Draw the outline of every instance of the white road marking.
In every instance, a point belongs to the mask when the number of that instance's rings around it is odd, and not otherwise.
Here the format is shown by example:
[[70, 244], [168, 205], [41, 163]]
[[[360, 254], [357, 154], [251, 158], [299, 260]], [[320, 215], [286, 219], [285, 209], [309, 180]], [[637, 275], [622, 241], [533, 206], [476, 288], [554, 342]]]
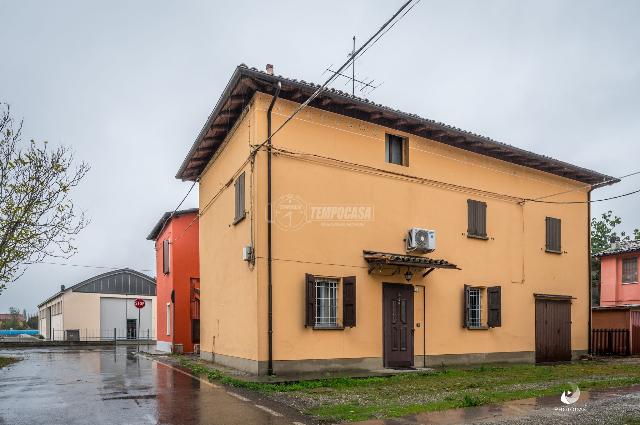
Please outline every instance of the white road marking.
[[246, 402], [250, 401], [251, 400], [247, 398], [235, 393], [227, 391], [227, 395], [228, 394], [234, 397]]
[[282, 417], [283, 415], [268, 408], [264, 406], [258, 404], [254, 404], [254, 406], [274, 416], [278, 417]]
[[150, 358], [141, 354], [137, 354], [140, 356], [164, 366], [195, 379], [199, 380], [199, 381], [208, 385], [215, 388], [219, 388], [219, 386], [215, 384], [214, 384], [207, 380], [177, 368], [167, 363], [165, 363], [153, 358]]
[[303, 423], [294, 421], [293, 423], [292, 421], [293, 425], [306, 425]]
[[[171, 365], [149, 357], [139, 354], [139, 355], [178, 372], [198, 380], [206, 384], [216, 388], [220, 388], [219, 386], [199, 377], [177, 368]], [[283, 415], [275, 411], [264, 406], [258, 404], [254, 404], [254, 406], [276, 417], [282, 417]], [[251, 400], [233, 392], [225, 391], [230, 395], [239, 399], [246, 402], [250, 402]], [[294, 422], [295, 425], [305, 425], [298, 422]]]

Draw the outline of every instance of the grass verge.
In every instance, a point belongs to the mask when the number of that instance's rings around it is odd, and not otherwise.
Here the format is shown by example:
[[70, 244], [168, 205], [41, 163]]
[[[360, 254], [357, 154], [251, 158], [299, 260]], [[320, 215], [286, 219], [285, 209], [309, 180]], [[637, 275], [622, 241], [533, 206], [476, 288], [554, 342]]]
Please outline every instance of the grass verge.
[[17, 362], [21, 360], [20, 358], [0, 356], [0, 369], [10, 365]]
[[325, 379], [287, 383], [259, 383], [242, 381], [203, 364], [178, 357], [180, 365], [195, 374], [226, 385], [257, 391], [320, 419], [331, 421], [350, 421], [403, 416], [416, 413], [482, 405], [526, 398], [561, 394], [562, 391], [571, 389], [570, 384], [576, 384], [583, 390], [633, 385], [640, 384], [640, 366], [634, 364], [586, 361], [567, 364], [539, 366], [533, 365], [483, 366], [465, 369], [440, 369], [432, 372], [404, 374], [387, 377]]

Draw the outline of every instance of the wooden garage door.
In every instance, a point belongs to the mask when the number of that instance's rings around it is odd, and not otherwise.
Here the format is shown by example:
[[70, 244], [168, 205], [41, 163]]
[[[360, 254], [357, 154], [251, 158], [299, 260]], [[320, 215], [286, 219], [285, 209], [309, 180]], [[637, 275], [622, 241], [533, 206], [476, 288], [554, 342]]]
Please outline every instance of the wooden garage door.
[[546, 362], [571, 361], [571, 304], [569, 300], [563, 300], [538, 298], [536, 301], [536, 362]]
[[640, 354], [640, 311], [630, 311], [631, 317], [631, 354], [636, 355]]

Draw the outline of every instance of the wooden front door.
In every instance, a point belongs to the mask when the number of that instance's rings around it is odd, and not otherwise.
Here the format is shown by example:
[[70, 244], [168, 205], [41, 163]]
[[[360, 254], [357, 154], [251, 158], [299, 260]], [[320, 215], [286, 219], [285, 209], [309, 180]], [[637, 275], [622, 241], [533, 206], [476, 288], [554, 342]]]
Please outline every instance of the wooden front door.
[[384, 367], [412, 367], [414, 354], [413, 340], [413, 317], [414, 311], [413, 296], [414, 294], [412, 285], [396, 284], [384, 284], [383, 289], [383, 333]]
[[569, 300], [544, 299], [536, 299], [536, 309], [535, 313], [536, 325], [535, 333], [536, 347], [536, 362], [546, 362], [571, 361], [571, 304]]

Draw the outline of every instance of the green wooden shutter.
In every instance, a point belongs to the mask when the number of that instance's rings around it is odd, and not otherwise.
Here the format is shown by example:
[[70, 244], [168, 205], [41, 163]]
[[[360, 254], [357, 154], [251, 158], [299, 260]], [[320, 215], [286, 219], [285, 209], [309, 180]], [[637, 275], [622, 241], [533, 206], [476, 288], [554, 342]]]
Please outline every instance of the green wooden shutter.
[[470, 285], [464, 285], [463, 298], [463, 319], [462, 323], [464, 328], [468, 328], [469, 312], [470, 308], [469, 301], [469, 295]]
[[480, 202], [476, 202], [477, 214], [477, 235], [481, 237], [486, 238], [487, 237], [486, 224], [486, 208], [487, 206], [485, 202]]
[[474, 205], [474, 201], [470, 199], [467, 200], [468, 206], [468, 225], [467, 234], [470, 235], [475, 235], [477, 230], [476, 227], [475, 210]]
[[305, 277], [305, 327], [311, 327], [315, 326], [316, 299], [315, 288], [315, 277], [310, 274], [306, 274]]
[[245, 216], [245, 172], [239, 175], [234, 184], [235, 192], [235, 210], [234, 221], [237, 222]]
[[469, 199], [467, 200], [468, 206], [468, 225], [467, 234], [473, 236], [485, 238], [487, 237], [486, 222], [486, 213], [487, 203], [470, 199]]
[[501, 327], [501, 287], [499, 286], [487, 288], [488, 302], [488, 327]]
[[356, 327], [356, 277], [354, 276], [343, 277], [343, 327]]
[[556, 218], [546, 217], [545, 222], [546, 226], [546, 243], [545, 248], [547, 251], [559, 253], [561, 252], [561, 220]]
[[164, 240], [163, 243], [163, 273], [167, 275], [170, 271], [170, 262], [169, 253], [170, 245], [169, 240]]

